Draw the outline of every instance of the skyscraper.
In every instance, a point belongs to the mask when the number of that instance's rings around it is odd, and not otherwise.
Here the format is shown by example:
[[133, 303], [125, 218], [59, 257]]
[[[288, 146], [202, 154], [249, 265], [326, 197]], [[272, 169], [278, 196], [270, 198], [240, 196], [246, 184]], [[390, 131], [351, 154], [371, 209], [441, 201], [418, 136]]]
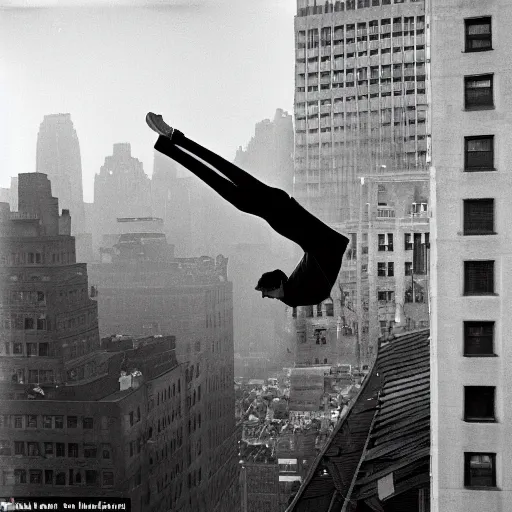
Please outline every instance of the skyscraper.
[[94, 208], [95, 220], [93, 230], [95, 246], [98, 246], [103, 235], [115, 233], [116, 229], [117, 218], [140, 217], [152, 217], [151, 196], [151, 181], [144, 171], [142, 162], [131, 155], [131, 145], [127, 143], [115, 143], [113, 147], [113, 154], [105, 158], [104, 165], [100, 168], [100, 173], [95, 175], [94, 184]]
[[431, 396], [432, 428], [432, 511], [472, 512], [479, 510], [497, 511], [510, 509], [511, 493], [512, 447], [509, 441], [512, 430], [512, 418], [510, 413], [512, 349], [508, 339], [512, 324], [511, 315], [512, 237], [510, 196], [512, 191], [510, 172], [512, 149], [509, 139], [512, 128], [512, 74], [510, 58], [512, 3], [498, 1], [476, 2], [465, 0], [430, 0], [427, 4], [431, 27], [431, 92], [432, 150], [431, 193], [433, 207], [432, 250], [432, 392]]
[[47, 174], [52, 183], [54, 195], [59, 198], [61, 208], [69, 209], [72, 220], [73, 234], [85, 232], [85, 216], [83, 202], [82, 170], [80, 149], [78, 137], [69, 113], [46, 115], [41, 123], [37, 140], [36, 171]]
[[424, 168], [426, 152], [425, 127], [425, 59], [424, 2], [411, 0], [347, 0], [317, 4], [317, 0], [298, 0], [295, 21], [296, 52], [295, 131], [295, 179], [294, 192], [298, 200], [327, 222], [343, 222], [358, 216], [358, 176], [367, 175], [385, 167], [387, 173]]

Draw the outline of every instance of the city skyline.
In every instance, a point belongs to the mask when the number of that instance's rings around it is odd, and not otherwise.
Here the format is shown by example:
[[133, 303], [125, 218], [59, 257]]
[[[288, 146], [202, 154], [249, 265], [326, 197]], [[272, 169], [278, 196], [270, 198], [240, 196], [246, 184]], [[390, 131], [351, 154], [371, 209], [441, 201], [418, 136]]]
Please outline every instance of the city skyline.
[[0, 10], [0, 43], [5, 52], [1, 71], [2, 85], [0, 109], [3, 115], [0, 124], [0, 161], [4, 170], [1, 174], [0, 186], [10, 187], [10, 177], [22, 172], [35, 172], [37, 131], [46, 114], [70, 113], [80, 142], [82, 157], [84, 200], [92, 203], [94, 177], [115, 143], [127, 142], [132, 145], [134, 156], [143, 162], [145, 174], [152, 175], [154, 136], [144, 123], [146, 111], [162, 112], [168, 121], [231, 161], [239, 146], [245, 146], [253, 134], [255, 124], [265, 118], [272, 118], [277, 107], [291, 112], [293, 104], [294, 41], [293, 30], [294, 1], [279, 6], [264, 0], [257, 5], [237, 5], [228, 7], [226, 2], [204, 2], [188, 5], [102, 7], [81, 2], [82, 7], [22, 9], [14, 7]]

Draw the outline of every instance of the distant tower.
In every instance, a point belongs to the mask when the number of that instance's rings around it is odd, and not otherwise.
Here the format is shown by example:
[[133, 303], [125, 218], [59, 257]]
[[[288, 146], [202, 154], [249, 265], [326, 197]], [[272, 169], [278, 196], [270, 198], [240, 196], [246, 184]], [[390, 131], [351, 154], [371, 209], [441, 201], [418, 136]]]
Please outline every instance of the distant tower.
[[55, 196], [59, 198], [61, 208], [69, 209], [72, 218], [73, 234], [85, 232], [85, 217], [83, 201], [82, 171], [80, 150], [78, 138], [69, 113], [65, 114], [54, 114], [45, 116], [39, 130], [37, 144], [36, 167], [37, 172], [45, 173], [51, 181]]
[[152, 217], [151, 196], [151, 181], [144, 171], [142, 162], [131, 155], [131, 147], [129, 143], [115, 143], [113, 147], [113, 154], [106, 157], [99, 174], [96, 174], [94, 184], [94, 208], [97, 219], [95, 225], [96, 235], [102, 235], [115, 233], [117, 228], [117, 218], [124, 217]]

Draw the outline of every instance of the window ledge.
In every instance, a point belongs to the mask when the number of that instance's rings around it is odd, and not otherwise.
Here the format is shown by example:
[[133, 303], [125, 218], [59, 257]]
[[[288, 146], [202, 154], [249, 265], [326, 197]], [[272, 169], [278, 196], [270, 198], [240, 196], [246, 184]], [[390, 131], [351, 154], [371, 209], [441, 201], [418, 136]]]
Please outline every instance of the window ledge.
[[496, 354], [463, 354], [463, 357], [476, 358], [487, 358], [500, 357]]
[[495, 49], [491, 47], [488, 48], [478, 49], [467, 50], [469, 49], [462, 50], [461, 53], [465, 54], [466, 53], [479, 53], [483, 52], [492, 51]]
[[497, 487], [488, 486], [490, 487], [484, 486], [464, 486], [465, 489], [470, 490], [492, 491], [501, 491], [501, 489]]
[[494, 110], [496, 109], [495, 105], [480, 105], [482, 106], [464, 107], [462, 110], [462, 111], [469, 112], [485, 110]]
[[464, 293], [463, 296], [466, 297], [498, 297], [499, 295], [499, 294], [491, 292], [489, 293], [478, 293], [474, 292], [476, 293]]
[[492, 423], [498, 423], [498, 421], [494, 418], [477, 418], [473, 419], [469, 418], [465, 418], [463, 421], [467, 423], [487, 423], [485, 424]]
[[472, 233], [468, 232], [463, 232], [463, 236], [467, 237], [470, 236], [483, 236], [492, 235], [496, 235], [499, 233], [492, 231], [488, 231], [490, 232], [476, 232]]
[[477, 168], [473, 169], [469, 168], [464, 168], [464, 172], [470, 173], [485, 172], [490, 172], [497, 171], [497, 169], [495, 168]]

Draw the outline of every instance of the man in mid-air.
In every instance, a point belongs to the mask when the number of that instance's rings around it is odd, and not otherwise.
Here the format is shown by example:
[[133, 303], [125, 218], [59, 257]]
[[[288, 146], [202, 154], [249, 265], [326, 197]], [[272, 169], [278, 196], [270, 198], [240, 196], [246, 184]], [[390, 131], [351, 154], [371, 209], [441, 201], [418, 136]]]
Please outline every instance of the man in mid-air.
[[179, 163], [196, 175], [240, 211], [263, 218], [278, 233], [299, 245], [304, 250], [304, 256], [289, 277], [279, 269], [264, 273], [259, 280], [255, 289], [261, 292], [263, 297], [278, 299], [290, 307], [305, 306], [319, 304], [330, 296], [331, 290], [337, 279], [343, 256], [349, 242], [347, 238], [326, 225], [306, 210], [294, 199], [282, 190], [268, 186], [225, 159], [189, 139], [182, 133], [166, 124], [160, 115], [148, 113], [145, 119], [150, 128], [160, 135], [154, 149]]

